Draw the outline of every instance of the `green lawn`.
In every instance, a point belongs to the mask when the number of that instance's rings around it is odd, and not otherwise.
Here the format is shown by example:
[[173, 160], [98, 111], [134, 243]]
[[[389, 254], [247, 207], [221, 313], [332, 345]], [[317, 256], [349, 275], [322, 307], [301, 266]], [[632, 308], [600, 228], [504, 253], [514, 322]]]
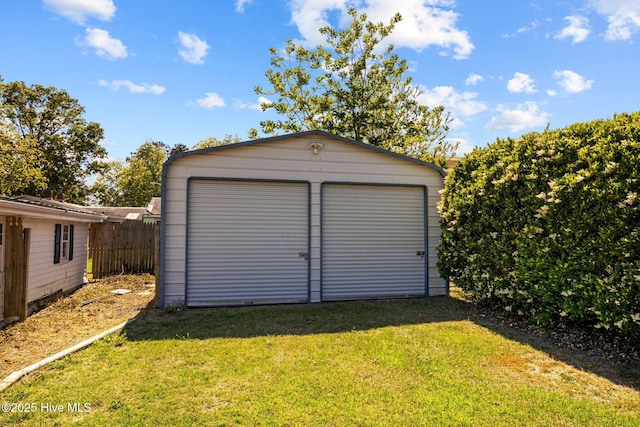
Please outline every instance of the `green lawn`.
[[[611, 369], [532, 340], [475, 322], [473, 311], [464, 302], [451, 298], [426, 299], [323, 304], [145, 312], [120, 335], [112, 336], [31, 375], [4, 392], [2, 402], [36, 404], [35, 413], [0, 413], [0, 425], [149, 425], [278, 425], [483, 426], [640, 426], [640, 378], [627, 378], [636, 388], [603, 377]], [[580, 363], [589, 369], [580, 371], [566, 362]], [[62, 413], [50, 411], [62, 404]]]

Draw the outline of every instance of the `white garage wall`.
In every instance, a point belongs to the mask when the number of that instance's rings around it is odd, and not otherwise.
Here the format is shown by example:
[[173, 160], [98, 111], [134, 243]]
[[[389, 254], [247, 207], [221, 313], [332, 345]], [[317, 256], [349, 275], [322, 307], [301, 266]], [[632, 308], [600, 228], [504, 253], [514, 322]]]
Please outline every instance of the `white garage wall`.
[[[277, 138], [215, 150], [207, 150], [173, 158], [165, 169], [163, 181], [163, 211], [162, 222], [164, 242], [162, 252], [163, 260], [161, 276], [163, 293], [160, 301], [165, 305], [181, 303], [185, 300], [187, 183], [190, 177], [287, 180], [309, 181], [311, 186], [310, 298], [312, 302], [320, 301], [320, 204], [321, 184], [326, 181], [343, 182], [423, 185], [427, 187], [428, 249], [428, 268], [429, 295], [444, 295], [447, 291], [446, 281], [439, 277], [436, 267], [437, 258], [436, 249], [440, 239], [439, 216], [436, 205], [440, 198], [439, 191], [444, 187], [443, 178], [439, 169], [415, 162], [326, 134], [313, 132]], [[316, 155], [309, 145], [313, 142], [322, 142], [323, 146]]]

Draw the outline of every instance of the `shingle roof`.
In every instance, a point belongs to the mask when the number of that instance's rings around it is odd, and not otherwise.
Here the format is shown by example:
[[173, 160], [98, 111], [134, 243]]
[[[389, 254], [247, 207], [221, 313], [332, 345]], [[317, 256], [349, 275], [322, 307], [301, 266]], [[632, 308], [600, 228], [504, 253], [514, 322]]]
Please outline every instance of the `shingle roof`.
[[19, 195], [21, 196], [3, 197], [0, 199], [21, 203], [55, 209], [66, 212], [73, 212], [85, 214], [91, 214], [101, 216], [100, 214], [89, 210], [87, 207], [70, 203], [27, 195]]

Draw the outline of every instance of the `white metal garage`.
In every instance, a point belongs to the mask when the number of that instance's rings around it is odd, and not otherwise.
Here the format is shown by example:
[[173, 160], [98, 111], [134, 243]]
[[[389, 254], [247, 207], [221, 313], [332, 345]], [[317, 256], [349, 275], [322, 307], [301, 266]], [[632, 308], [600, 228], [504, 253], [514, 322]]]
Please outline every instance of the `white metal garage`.
[[158, 298], [159, 305], [214, 306], [444, 295], [448, 292], [447, 282], [438, 275], [436, 267], [440, 230], [437, 206], [444, 183], [444, 171], [437, 166], [320, 131], [310, 131], [176, 154], [168, 160], [163, 170], [162, 193], [161, 246]]
[[324, 184], [322, 190], [322, 300], [337, 300], [370, 298], [424, 296], [428, 294], [426, 283], [426, 266], [424, 254], [426, 244], [425, 227], [425, 188], [417, 186], [345, 184]]

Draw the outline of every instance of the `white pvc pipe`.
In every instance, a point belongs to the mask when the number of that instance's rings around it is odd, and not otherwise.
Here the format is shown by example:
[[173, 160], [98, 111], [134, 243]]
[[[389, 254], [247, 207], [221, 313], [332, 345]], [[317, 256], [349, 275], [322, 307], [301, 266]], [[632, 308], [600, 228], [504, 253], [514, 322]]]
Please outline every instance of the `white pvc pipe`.
[[71, 347], [24, 368], [14, 372], [0, 382], [0, 393], [16, 382], [22, 377], [27, 374], [54, 361], [58, 360], [70, 354], [80, 350], [88, 346], [94, 342], [102, 338], [123, 328], [128, 324], [134, 321], [136, 319], [130, 319], [99, 334]]

